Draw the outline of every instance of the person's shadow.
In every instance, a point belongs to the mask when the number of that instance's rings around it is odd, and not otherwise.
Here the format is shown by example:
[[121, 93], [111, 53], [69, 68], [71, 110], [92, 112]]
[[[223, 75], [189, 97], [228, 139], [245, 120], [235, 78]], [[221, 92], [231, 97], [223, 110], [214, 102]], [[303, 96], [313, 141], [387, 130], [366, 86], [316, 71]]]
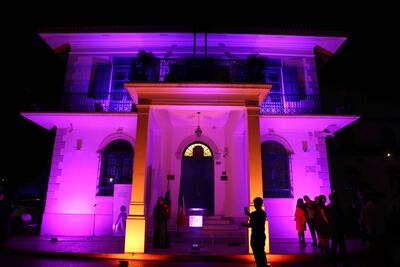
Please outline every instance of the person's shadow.
[[123, 236], [125, 233], [126, 223], [127, 217], [126, 208], [123, 204], [120, 208], [120, 213], [114, 225], [114, 235]]

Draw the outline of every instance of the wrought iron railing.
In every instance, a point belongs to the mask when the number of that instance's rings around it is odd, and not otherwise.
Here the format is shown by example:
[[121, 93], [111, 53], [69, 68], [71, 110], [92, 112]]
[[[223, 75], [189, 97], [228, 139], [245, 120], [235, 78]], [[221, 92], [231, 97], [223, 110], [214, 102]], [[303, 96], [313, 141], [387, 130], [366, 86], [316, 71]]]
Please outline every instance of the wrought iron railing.
[[304, 95], [282, 94], [269, 94], [265, 100], [261, 105], [260, 113], [263, 114], [317, 114], [321, 112], [320, 95]]
[[84, 112], [133, 112], [137, 111], [135, 105], [130, 96], [127, 92], [116, 93], [98, 93], [95, 97], [89, 95], [85, 93], [69, 93], [65, 94], [62, 100], [61, 111]]
[[[355, 114], [353, 107], [355, 103], [352, 98], [329, 95], [304, 95], [282, 94], [269, 94], [260, 107], [260, 114]], [[70, 112], [133, 112], [137, 111], [136, 106], [130, 96], [127, 92], [116, 93], [103, 93], [92, 96], [86, 93], [68, 93], [64, 95], [60, 109], [57, 111]]]
[[123, 68], [130, 68], [129, 79], [131, 81], [168, 82], [188, 82], [192, 81], [223, 82], [240, 83], [238, 82], [249, 83], [265, 83], [264, 71], [267, 66], [250, 60], [234, 60], [206, 58], [159, 59], [154, 59], [145, 65], [137, 58], [131, 58], [128, 66], [124, 65]]

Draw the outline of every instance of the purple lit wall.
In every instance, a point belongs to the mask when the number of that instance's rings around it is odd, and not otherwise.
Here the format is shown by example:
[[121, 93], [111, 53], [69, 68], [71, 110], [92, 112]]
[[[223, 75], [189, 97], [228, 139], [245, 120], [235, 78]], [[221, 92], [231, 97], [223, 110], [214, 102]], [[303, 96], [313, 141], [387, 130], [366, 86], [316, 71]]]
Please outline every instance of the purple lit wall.
[[[148, 177], [145, 191], [145, 207], [147, 216], [151, 216], [151, 211], [158, 196], [165, 194], [167, 187], [166, 175], [174, 175], [176, 179], [170, 182], [171, 197], [173, 205], [172, 216], [176, 217], [181, 167], [181, 161], [183, 150], [187, 145], [195, 141], [205, 142], [213, 151], [215, 164], [215, 184], [214, 188], [215, 206], [215, 214], [233, 218], [238, 221], [243, 219], [243, 207], [248, 205], [248, 182], [246, 128], [244, 108], [200, 106], [161, 106], [152, 108], [150, 115]], [[112, 235], [114, 201], [112, 197], [104, 197], [96, 196], [96, 191], [101, 149], [115, 139], [125, 139], [133, 144], [136, 128], [136, 114], [44, 114], [33, 113], [22, 115], [49, 129], [54, 125], [58, 127], [45, 211], [42, 227], [41, 235], [91, 235], [95, 224], [95, 235]], [[260, 117], [261, 141], [273, 140], [281, 143], [290, 153], [292, 183], [294, 198], [288, 199], [265, 199], [265, 205], [269, 220], [271, 238], [280, 237], [296, 237], [295, 226], [293, 219], [295, 200], [305, 194], [312, 196], [330, 193], [326, 148], [322, 131], [330, 125], [335, 125], [339, 129], [354, 121], [357, 117], [317, 116], [297, 116], [271, 115]], [[199, 138], [193, 134], [197, 125], [196, 112], [201, 111], [200, 124], [204, 134]], [[224, 170], [228, 173], [228, 180], [224, 181], [219, 178]]]
[[[170, 184], [172, 204], [172, 217], [176, 217], [183, 148], [195, 141], [205, 142], [214, 152], [214, 184], [215, 214], [232, 218], [239, 221], [243, 219], [243, 207], [249, 205], [246, 127], [246, 113], [244, 107], [186, 106], [153, 106], [150, 113], [148, 144], [148, 174], [145, 187], [145, 214], [149, 216], [158, 196], [164, 195], [167, 188], [167, 175], [174, 175], [175, 179]], [[41, 231], [41, 235], [111, 235], [115, 207], [114, 198], [96, 196], [101, 158], [101, 150], [114, 139], [125, 139], [135, 146], [136, 126], [136, 113], [24, 113], [23, 116], [48, 129], [56, 126], [57, 130], [45, 209]], [[328, 126], [335, 125], [333, 131], [340, 129], [357, 119], [357, 117], [319, 116], [292, 116], [266, 115], [260, 118], [260, 135], [262, 141], [273, 140], [280, 142], [291, 154], [291, 173], [294, 199], [265, 199], [265, 205], [270, 225], [270, 237], [297, 237], [293, 220], [295, 201], [306, 193], [312, 197], [322, 193], [327, 194], [330, 190], [326, 148], [322, 132]], [[193, 48], [193, 35], [180, 33], [110, 33], [88, 34], [79, 33], [65, 34], [47, 33], [40, 36], [54, 49], [66, 43], [71, 44], [65, 87], [67, 91], [88, 94], [92, 77], [93, 64], [97, 61], [112, 63], [114, 57], [135, 56], [140, 49], [148, 50], [161, 59], [169, 55], [177, 58], [191, 55]], [[332, 52], [336, 51], [344, 41], [345, 37], [292, 36], [233, 34], [208, 34], [209, 57], [225, 58], [229, 54], [242, 59], [251, 53], [283, 59], [285, 63], [298, 66], [308, 95], [318, 93], [315, 65], [313, 61], [313, 48], [318, 45]], [[193, 134], [197, 124], [196, 114], [201, 111], [200, 124], [203, 134], [199, 139]], [[227, 172], [228, 180], [223, 182], [220, 178], [223, 171]], [[204, 35], [198, 34], [197, 44], [203, 44]], [[200, 45], [197, 52], [202, 52], [205, 48]]]
[[270, 238], [281, 238], [296, 237], [296, 232], [294, 218], [295, 207], [297, 199], [307, 195], [313, 198], [318, 195], [323, 194], [327, 195], [331, 192], [326, 148], [325, 137], [322, 131], [331, 125], [335, 125], [335, 130], [344, 127], [357, 119], [357, 117], [351, 116], [309, 116], [293, 115], [289, 116], [281, 115], [263, 115], [260, 120], [261, 142], [270, 141], [270, 140], [278, 142], [284, 146], [288, 152], [290, 156], [291, 177], [293, 190], [293, 198], [285, 198], [265, 199], [265, 207], [269, 220]]
[[[53, 154], [52, 164], [47, 195], [45, 211], [41, 231], [41, 235], [92, 235], [94, 226], [96, 235], [108, 235], [112, 233], [113, 197], [96, 197], [99, 171], [99, 165], [101, 156], [100, 152], [107, 144], [116, 139], [122, 139], [126, 140], [134, 145], [134, 140], [136, 128], [136, 114], [54, 114], [26, 113], [22, 115], [50, 130], [53, 126], [57, 126], [57, 131]], [[95, 213], [95, 222], [93, 222], [93, 213]]]

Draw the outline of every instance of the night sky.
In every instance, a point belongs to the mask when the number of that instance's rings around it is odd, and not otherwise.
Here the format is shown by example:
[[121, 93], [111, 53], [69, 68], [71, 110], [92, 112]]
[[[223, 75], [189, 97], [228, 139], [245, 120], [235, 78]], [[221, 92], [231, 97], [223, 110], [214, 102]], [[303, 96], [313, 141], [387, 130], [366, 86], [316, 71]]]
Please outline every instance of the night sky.
[[[350, 37], [327, 65], [322, 66], [320, 70], [320, 82], [321, 90], [342, 90], [359, 92], [364, 95], [379, 94], [383, 101], [395, 101], [395, 95], [400, 86], [390, 78], [398, 76], [397, 71], [398, 67], [390, 66], [390, 62], [397, 62], [399, 42], [395, 40], [399, 32], [395, 27], [395, 8], [371, 6], [367, 9], [363, 7], [352, 7], [335, 3], [335, 7], [312, 6], [313, 11], [294, 8], [295, 11], [288, 11], [282, 7], [264, 6], [235, 6], [235, 12], [225, 7], [215, 7], [199, 1], [196, 8], [186, 3], [182, 10], [176, 6], [150, 4], [149, 6], [137, 5], [129, 8], [120, 4], [120, 6], [92, 7], [79, 8], [71, 2], [53, 2], [59, 6], [25, 7], [17, 12], [18, 17], [7, 22], [6, 28], [11, 30], [5, 43], [13, 51], [6, 55], [7, 61], [6, 67], [10, 66], [11, 73], [5, 77], [7, 85], [3, 90], [7, 92], [2, 102], [6, 112], [6, 124], [3, 128], [3, 149], [5, 157], [1, 171], [1, 177], [6, 177], [12, 185], [32, 184], [41, 185], [45, 190], [49, 173], [54, 134], [22, 118], [19, 114], [31, 103], [39, 100], [46, 104], [57, 102], [57, 93], [62, 88], [65, 63], [37, 35], [40, 29], [49, 27], [110, 26], [158, 27], [171, 29], [177, 31], [191, 31], [195, 29], [200, 32], [231, 31], [239, 31], [244, 28], [255, 32], [261, 28], [325, 31], [341, 32]], [[393, 113], [379, 115], [383, 117], [393, 118]], [[375, 107], [370, 103], [369, 111]]]

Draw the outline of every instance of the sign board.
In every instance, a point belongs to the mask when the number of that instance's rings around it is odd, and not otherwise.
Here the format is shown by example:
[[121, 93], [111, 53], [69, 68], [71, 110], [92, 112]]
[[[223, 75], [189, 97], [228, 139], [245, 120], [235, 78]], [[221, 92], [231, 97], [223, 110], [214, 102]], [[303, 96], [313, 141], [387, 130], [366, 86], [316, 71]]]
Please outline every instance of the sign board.
[[203, 227], [203, 216], [201, 215], [190, 215], [189, 218], [189, 227]]

